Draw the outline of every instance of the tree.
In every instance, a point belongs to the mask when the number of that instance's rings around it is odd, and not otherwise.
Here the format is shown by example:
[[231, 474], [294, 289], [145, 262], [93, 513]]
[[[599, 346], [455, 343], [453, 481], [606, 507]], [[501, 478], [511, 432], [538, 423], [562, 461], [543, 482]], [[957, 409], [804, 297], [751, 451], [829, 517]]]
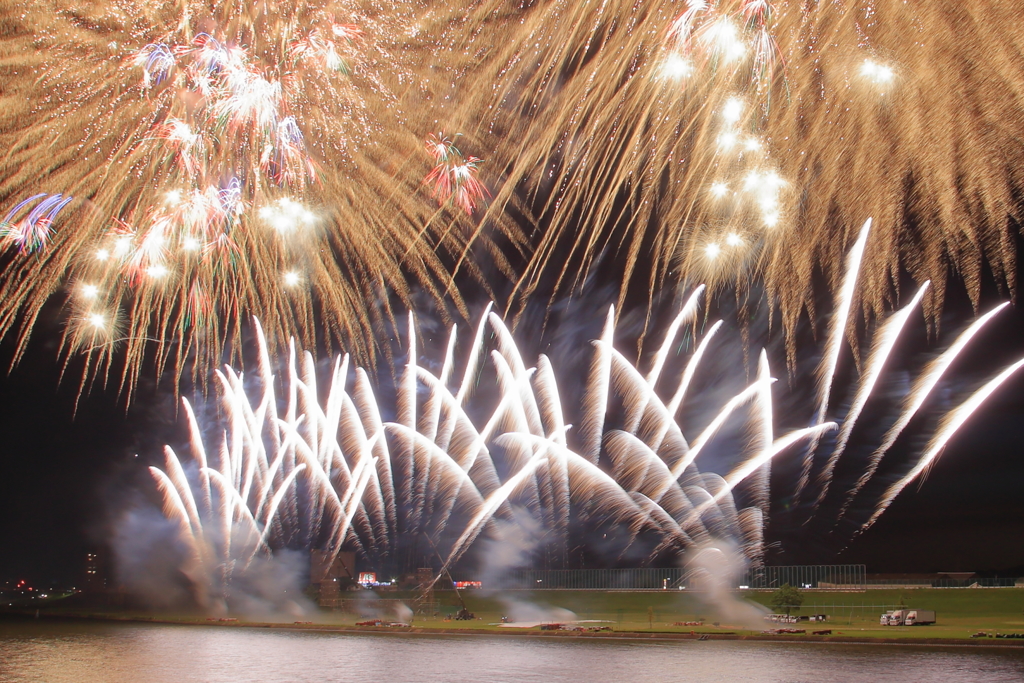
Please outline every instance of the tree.
[[803, 603], [804, 597], [799, 590], [787, 583], [785, 583], [772, 594], [770, 603], [771, 607], [777, 612], [784, 610], [787, 616], [792, 608], [797, 608]]

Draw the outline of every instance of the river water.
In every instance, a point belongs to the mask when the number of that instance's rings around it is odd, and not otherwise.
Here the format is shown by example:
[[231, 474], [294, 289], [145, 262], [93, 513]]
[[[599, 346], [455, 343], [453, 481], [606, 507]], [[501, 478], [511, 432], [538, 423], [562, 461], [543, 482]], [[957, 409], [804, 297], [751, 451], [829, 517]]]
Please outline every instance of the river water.
[[490, 636], [359, 635], [265, 629], [41, 620], [37, 621], [0, 621], [0, 678], [1, 682], [89, 683], [94, 682], [129, 683], [364, 681], [396, 683], [531, 681], [641, 682], [680, 681], [808, 682], [839, 681], [879, 683], [884, 680], [926, 682], [1024, 681], [1024, 649], [826, 644], [674, 641], [657, 642], [575, 640]]

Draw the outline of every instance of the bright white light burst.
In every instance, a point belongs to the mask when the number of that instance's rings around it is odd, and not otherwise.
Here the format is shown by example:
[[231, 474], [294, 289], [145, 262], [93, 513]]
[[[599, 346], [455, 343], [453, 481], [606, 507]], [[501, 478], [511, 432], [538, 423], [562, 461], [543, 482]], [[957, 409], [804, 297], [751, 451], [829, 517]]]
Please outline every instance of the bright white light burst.
[[891, 67], [877, 63], [871, 60], [866, 60], [861, 68], [861, 74], [874, 82], [878, 84], [885, 84], [891, 82], [894, 77], [894, 72]]
[[274, 203], [259, 209], [259, 217], [279, 232], [290, 232], [301, 226], [308, 226], [315, 222], [315, 215], [300, 203], [288, 198], [280, 198]]

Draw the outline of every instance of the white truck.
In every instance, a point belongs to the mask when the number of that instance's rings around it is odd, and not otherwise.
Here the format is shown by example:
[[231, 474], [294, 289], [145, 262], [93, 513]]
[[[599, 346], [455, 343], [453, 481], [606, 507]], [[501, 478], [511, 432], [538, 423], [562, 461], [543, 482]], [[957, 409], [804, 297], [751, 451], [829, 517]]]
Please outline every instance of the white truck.
[[916, 610], [903, 609], [885, 612], [880, 618], [880, 625], [893, 626], [903, 626], [934, 624], [936, 621], [936, 613], [932, 610]]
[[917, 625], [936, 624], [936, 613], [932, 610], [908, 610], [904, 618], [904, 625], [908, 626]]

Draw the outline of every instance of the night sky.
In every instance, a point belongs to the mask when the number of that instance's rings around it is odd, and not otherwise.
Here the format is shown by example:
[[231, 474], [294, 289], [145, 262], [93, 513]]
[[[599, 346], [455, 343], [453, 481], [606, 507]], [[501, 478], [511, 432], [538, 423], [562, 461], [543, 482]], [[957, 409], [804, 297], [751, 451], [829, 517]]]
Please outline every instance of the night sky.
[[[115, 387], [95, 389], [76, 405], [80, 366], [73, 366], [63, 383], [57, 357], [58, 324], [53, 320], [32, 343], [24, 359], [0, 382], [0, 396], [3, 443], [0, 452], [3, 474], [0, 478], [0, 568], [1, 579], [26, 578], [42, 583], [47, 581], [72, 582], [80, 580], [85, 552], [102, 549], [109, 533], [111, 518], [145, 478], [145, 463], [158, 461], [163, 443], [172, 443], [182, 435], [176, 424], [173, 397], [154, 390], [152, 383], [143, 383], [137, 400], [127, 410]], [[9, 366], [14, 345], [8, 339], [2, 344], [4, 368]]]
[[[151, 375], [144, 377], [128, 410], [115, 385], [95, 388], [76, 405], [80, 367], [73, 362], [63, 383], [57, 361], [60, 320], [58, 306], [50, 306], [23, 360], [0, 380], [0, 431], [4, 436], [0, 449], [0, 580], [26, 578], [39, 583], [73, 583], [81, 578], [84, 554], [91, 549], [104, 549], [117, 516], [129, 505], [154, 492], [145, 465], [162, 463], [162, 445], [181, 445], [187, 436], [168, 380], [158, 386]], [[1006, 575], [1024, 572], [1024, 458], [1020, 457], [1024, 434], [1024, 373], [1007, 383], [957, 435], [922, 485], [909, 485], [876, 525], [840, 553], [840, 547], [774, 520], [767, 537], [782, 541], [768, 556], [772, 564], [831, 563], [866, 563], [869, 572], [990, 571]], [[995, 322], [954, 370], [961, 395], [977, 387], [1008, 363], [1024, 355], [1024, 317], [1019, 309], [1010, 307]], [[922, 331], [915, 343], [924, 355], [942, 350], [971, 319], [971, 310], [961, 287], [950, 296], [937, 344]], [[14, 348], [11, 340], [4, 340], [0, 362], [7, 368]], [[986, 293], [982, 310], [1007, 297], [994, 291]], [[910, 439], [919, 448], [928, 434]], [[807, 378], [796, 377], [785, 380], [798, 384]], [[890, 458], [907, 458], [906, 453], [897, 453]]]

